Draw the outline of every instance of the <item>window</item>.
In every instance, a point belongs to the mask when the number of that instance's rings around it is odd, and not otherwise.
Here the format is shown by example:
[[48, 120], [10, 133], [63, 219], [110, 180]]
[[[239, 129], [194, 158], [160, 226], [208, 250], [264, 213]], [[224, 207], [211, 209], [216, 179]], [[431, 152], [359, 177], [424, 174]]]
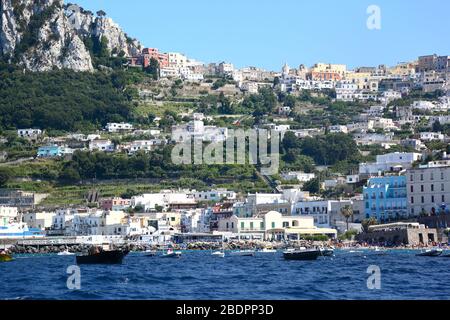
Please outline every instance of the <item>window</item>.
[[424, 185], [421, 185], [421, 192], [424, 192]]
[[421, 202], [422, 204], [425, 203], [425, 199], [423, 195], [421, 198]]
[[442, 202], [445, 203], [445, 195], [442, 195]]
[[434, 185], [432, 183], [431, 188], [431, 192], [434, 192]]
[[443, 184], [441, 184], [441, 191], [445, 191], [445, 185]]
[[289, 222], [283, 222], [283, 228], [288, 228], [289, 226]]
[[245, 222], [241, 222], [241, 229], [244, 229], [245, 227]]
[[252, 222], [250, 222], [250, 229], [253, 230], [254, 228], [254, 223]]
[[414, 197], [411, 197], [411, 204], [414, 204]]
[[444, 180], [444, 172], [441, 172], [441, 180]]
[[271, 222], [273, 223], [270, 225], [272, 225], [272, 229], [275, 229], [276, 225], [275, 222]]
[[435, 201], [435, 197], [433, 196], [431, 196], [431, 202], [434, 203]]
[[264, 222], [260, 222], [260, 229], [263, 230], [265, 229]]
[[414, 180], [414, 175], [411, 175], [410, 177], [410, 181], [413, 182]]
[[424, 176], [422, 173], [420, 176], [420, 180], [423, 181], [424, 180]]
[[434, 180], [434, 174], [432, 171], [430, 174], [430, 180]]

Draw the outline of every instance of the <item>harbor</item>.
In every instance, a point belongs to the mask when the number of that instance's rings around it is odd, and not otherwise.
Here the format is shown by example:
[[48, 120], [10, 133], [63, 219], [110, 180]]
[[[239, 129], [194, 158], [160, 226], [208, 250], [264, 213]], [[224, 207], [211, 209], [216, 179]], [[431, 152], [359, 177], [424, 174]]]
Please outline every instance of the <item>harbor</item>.
[[[66, 269], [77, 262], [75, 256], [59, 256], [55, 254], [23, 254], [14, 255], [15, 261], [0, 264], [0, 279], [2, 283], [0, 299], [51, 299], [60, 298], [69, 300], [128, 299], [160, 300], [169, 299], [267, 299], [271, 300], [294, 299], [358, 299], [383, 300], [394, 296], [400, 299], [448, 299], [450, 291], [445, 281], [450, 275], [449, 266], [450, 260], [442, 257], [416, 257], [417, 250], [389, 250], [385, 253], [378, 252], [374, 249], [336, 249], [333, 257], [320, 257], [314, 261], [286, 261], [281, 250], [271, 254], [258, 252], [253, 256], [235, 256], [226, 251], [224, 259], [213, 255], [211, 251], [183, 250], [180, 259], [165, 259], [160, 252], [155, 256], [149, 256], [144, 252], [130, 252], [119, 265], [81, 265], [81, 290], [70, 290], [66, 287], [67, 275]], [[366, 285], [368, 276], [367, 271], [370, 265], [377, 265], [381, 268], [382, 290], [369, 290]], [[13, 278], [17, 281], [7, 281]]]

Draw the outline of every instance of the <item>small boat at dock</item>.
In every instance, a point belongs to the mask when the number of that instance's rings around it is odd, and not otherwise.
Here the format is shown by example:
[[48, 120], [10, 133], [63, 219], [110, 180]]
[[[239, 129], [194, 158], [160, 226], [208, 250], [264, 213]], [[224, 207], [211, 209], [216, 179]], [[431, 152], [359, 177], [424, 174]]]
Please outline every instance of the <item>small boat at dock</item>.
[[157, 255], [157, 251], [153, 250], [146, 250], [144, 253], [146, 257], [155, 257]]
[[296, 249], [292, 250], [288, 250], [283, 252], [284, 259], [289, 260], [308, 260], [310, 261], [319, 259], [317, 258], [322, 255], [320, 250], [314, 249], [310, 249], [302, 248], [297, 250]]
[[437, 257], [442, 255], [443, 251], [442, 249], [436, 248], [434, 249], [429, 249], [417, 254], [416, 255], [416, 256], [427, 257]]

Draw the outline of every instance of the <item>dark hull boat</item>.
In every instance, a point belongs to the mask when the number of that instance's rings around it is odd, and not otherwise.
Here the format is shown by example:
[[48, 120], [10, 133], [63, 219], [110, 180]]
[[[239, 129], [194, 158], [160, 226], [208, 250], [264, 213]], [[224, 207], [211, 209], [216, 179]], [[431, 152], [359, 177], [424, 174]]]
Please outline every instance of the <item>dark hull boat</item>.
[[76, 259], [77, 264], [121, 264], [123, 260], [123, 259], [128, 253], [128, 251], [114, 250], [116, 251], [102, 251], [102, 252], [90, 255], [81, 256], [77, 256]]
[[322, 254], [320, 250], [295, 250], [293, 251], [287, 251], [283, 253], [284, 257], [284, 259], [289, 260], [317, 260], [319, 256], [323, 255]]
[[442, 255], [443, 251], [444, 250], [438, 249], [433, 249], [431, 250], [427, 250], [424, 252], [417, 254], [417, 256], [426, 257], [437, 257]]

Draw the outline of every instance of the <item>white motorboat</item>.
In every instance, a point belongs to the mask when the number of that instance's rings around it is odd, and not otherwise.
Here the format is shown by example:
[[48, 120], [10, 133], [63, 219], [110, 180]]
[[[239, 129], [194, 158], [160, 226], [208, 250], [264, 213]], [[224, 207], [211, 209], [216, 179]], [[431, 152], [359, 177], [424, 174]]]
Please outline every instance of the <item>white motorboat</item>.
[[259, 251], [261, 253], [277, 253], [277, 251], [278, 250], [274, 249], [265, 248]]
[[166, 250], [168, 251], [162, 255], [162, 257], [169, 258], [180, 258], [182, 254], [182, 252], [180, 251], [175, 251], [172, 249], [168, 249], [170, 250]]
[[443, 250], [439, 248], [434, 248], [432, 249], [428, 249], [420, 253], [416, 254], [416, 256], [429, 257], [437, 257], [442, 255], [443, 254]]
[[69, 252], [68, 250], [64, 250], [66, 251], [60, 252], [56, 255], [61, 256], [72, 256], [76, 254]]
[[223, 257], [221, 258], [225, 257], [225, 253], [222, 251], [215, 251], [214, 253], [213, 251], [211, 255], [218, 257]]
[[255, 250], [238, 250], [240, 251], [236, 251], [229, 253], [233, 256], [255, 256], [256, 253]]

